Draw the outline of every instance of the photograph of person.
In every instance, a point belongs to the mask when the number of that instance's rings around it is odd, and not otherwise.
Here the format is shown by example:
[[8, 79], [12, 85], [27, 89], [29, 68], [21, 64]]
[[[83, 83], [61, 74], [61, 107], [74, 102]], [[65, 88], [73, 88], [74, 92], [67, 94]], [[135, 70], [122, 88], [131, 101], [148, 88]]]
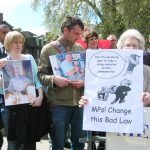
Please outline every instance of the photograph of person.
[[11, 105], [15, 105], [19, 104], [30, 103], [33, 98], [35, 98], [35, 88], [32, 75], [31, 63], [30, 60], [14, 61], [10, 60], [5, 62], [5, 67], [3, 68], [4, 76], [4, 88], [5, 104], [6, 106]]
[[68, 53], [63, 53], [51, 56], [50, 57], [50, 61], [52, 65], [53, 69], [55, 75], [59, 75], [72, 81], [75, 80], [84, 80], [85, 70], [85, 61], [86, 53], [84, 52], [82, 52], [78, 51], [80, 52]]

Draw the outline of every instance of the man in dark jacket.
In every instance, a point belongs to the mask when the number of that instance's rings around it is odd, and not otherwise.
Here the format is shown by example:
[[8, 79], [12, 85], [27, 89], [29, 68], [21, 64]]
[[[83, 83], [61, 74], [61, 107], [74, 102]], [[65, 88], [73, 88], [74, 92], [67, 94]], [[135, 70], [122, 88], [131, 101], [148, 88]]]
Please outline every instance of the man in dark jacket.
[[[0, 59], [6, 57], [7, 55], [5, 51], [4, 45], [2, 44], [4, 44], [4, 40], [6, 35], [9, 31], [10, 30], [8, 26], [5, 24], [1, 24], [0, 27]], [[0, 134], [0, 150], [3, 144], [3, 137], [1, 131]], [[1, 105], [3, 98], [3, 96], [0, 92], [0, 103]], [[2, 128], [2, 124], [1, 115], [0, 113], [0, 130]], [[2, 85], [2, 80], [0, 79], [0, 88]], [[1, 79], [1, 71], [0, 73], [0, 77]]]

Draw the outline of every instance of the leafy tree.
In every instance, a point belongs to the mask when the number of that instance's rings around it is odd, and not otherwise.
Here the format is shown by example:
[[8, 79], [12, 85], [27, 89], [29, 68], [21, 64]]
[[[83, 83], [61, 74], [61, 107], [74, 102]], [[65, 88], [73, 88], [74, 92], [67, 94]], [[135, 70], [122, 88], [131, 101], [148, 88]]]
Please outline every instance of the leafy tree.
[[75, 16], [77, 16], [83, 19], [84, 23], [88, 25], [92, 23], [92, 24], [96, 24], [100, 23], [100, 20], [103, 15], [102, 16], [101, 8], [101, 4], [100, 0], [33, 0], [32, 7], [33, 5], [33, 9], [38, 9], [39, 6], [42, 6], [44, 10], [45, 14], [45, 16], [44, 21], [47, 27], [53, 32], [57, 33], [61, 32], [57, 29], [60, 29], [60, 25], [65, 17], [68, 15]]
[[103, 38], [105, 38], [109, 35], [107, 34], [114, 34], [118, 36], [124, 31], [125, 27], [123, 20], [123, 17], [120, 10], [121, 9], [119, 5], [117, 0], [102, 0], [102, 7], [103, 17], [101, 22], [98, 27], [102, 34]]
[[148, 47], [148, 40], [147, 42], [148, 36], [150, 33], [150, 7], [149, 0], [136, 0], [136, 2], [135, 2], [132, 0], [128, 0], [128, 2], [125, 2], [124, 5], [124, 22], [126, 29], [129, 28], [135, 28], [139, 30], [144, 36], [146, 40], [146, 44]]
[[121, 33], [125, 30], [130, 28], [134, 28], [140, 31], [144, 36], [146, 40], [146, 47], [148, 47], [148, 36], [150, 33], [150, 9], [149, 0], [135, 0], [137, 1], [131, 0], [103, 0], [102, 3], [102, 7], [103, 17], [102, 21], [99, 26], [100, 31], [101, 31], [104, 38], [110, 33], [114, 33], [115, 34], [119, 37]]
[[81, 18], [84, 22], [86, 25], [90, 26], [95, 25], [95, 30], [99, 33], [101, 33], [103, 38], [106, 38], [108, 34], [113, 33], [117, 35], [119, 37], [122, 32], [126, 29], [131, 28], [135, 28], [139, 30], [145, 37], [147, 39], [149, 33], [150, 35], [150, 9], [149, 0], [95, 0], [33, 0], [32, 7], [33, 5], [33, 9], [38, 9], [38, 7], [42, 6], [44, 10], [45, 14], [45, 23], [50, 30], [52, 32], [56, 33], [60, 33], [60, 26], [64, 18], [68, 15], [77, 16]]

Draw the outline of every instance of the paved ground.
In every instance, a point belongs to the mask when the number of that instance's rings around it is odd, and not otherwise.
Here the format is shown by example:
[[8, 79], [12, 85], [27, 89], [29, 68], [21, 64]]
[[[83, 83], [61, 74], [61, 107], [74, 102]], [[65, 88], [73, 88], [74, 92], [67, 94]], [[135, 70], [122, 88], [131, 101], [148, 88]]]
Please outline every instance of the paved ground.
[[[48, 139], [42, 139], [39, 143], [38, 141], [36, 145], [37, 149], [38, 150], [51, 150], [51, 145], [49, 143]], [[7, 140], [5, 136], [4, 138], [4, 142], [3, 146], [1, 150], [7, 150]], [[66, 149], [64, 150], [68, 150], [70, 149]], [[86, 150], [86, 149], [85, 148], [85, 150]]]
[[[37, 150], [49, 150], [49, 144], [48, 140], [44, 139], [39, 142], [37, 142]], [[3, 146], [1, 150], [7, 150], [7, 141], [5, 136], [4, 138], [4, 142]]]
[[[48, 139], [43, 139], [39, 142], [37, 142], [36, 147], [37, 145], [37, 150], [51, 150], [51, 147], [49, 143]], [[4, 138], [4, 142], [3, 146], [1, 150], [7, 150], [7, 140], [5, 136]], [[85, 146], [85, 150], [87, 150], [87, 143]], [[68, 150], [70, 149], [66, 149], [64, 150]]]

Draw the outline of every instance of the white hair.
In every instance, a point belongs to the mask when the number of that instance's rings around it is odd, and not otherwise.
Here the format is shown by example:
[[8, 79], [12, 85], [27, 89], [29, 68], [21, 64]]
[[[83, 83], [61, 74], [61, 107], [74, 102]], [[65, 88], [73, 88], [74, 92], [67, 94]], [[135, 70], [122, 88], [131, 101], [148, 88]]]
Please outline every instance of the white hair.
[[122, 49], [123, 47], [123, 45], [125, 41], [125, 39], [129, 38], [133, 38], [137, 40], [139, 44], [139, 48], [142, 50], [145, 50], [145, 41], [143, 35], [137, 30], [133, 29], [129, 29], [125, 31], [120, 37], [117, 43], [117, 47], [118, 49]]

